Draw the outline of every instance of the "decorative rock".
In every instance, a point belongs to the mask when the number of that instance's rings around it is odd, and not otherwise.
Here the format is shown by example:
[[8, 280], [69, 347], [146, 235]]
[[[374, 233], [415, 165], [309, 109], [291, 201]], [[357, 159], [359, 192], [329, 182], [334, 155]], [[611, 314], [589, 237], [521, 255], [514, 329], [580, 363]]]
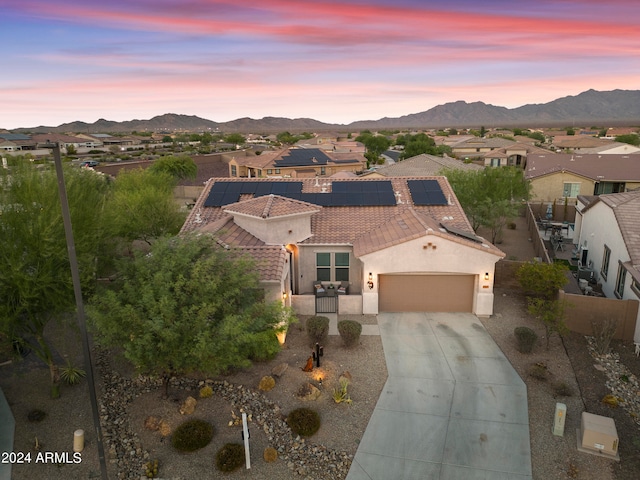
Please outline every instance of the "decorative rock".
[[271, 463], [277, 460], [278, 456], [278, 452], [272, 447], [266, 447], [263, 453], [263, 457], [264, 459], [267, 463]]
[[145, 419], [144, 424], [144, 428], [148, 430], [155, 431], [159, 430], [160, 420], [158, 417], [153, 416], [149, 416]]
[[262, 391], [268, 392], [268, 391], [272, 390], [275, 386], [275, 380], [273, 377], [269, 376], [265, 376], [260, 380], [258, 388]]
[[161, 420], [159, 424], [159, 428], [158, 429], [160, 433], [163, 437], [166, 437], [170, 435], [171, 431], [171, 429], [168, 423], [163, 420]]
[[285, 373], [289, 366], [288, 363], [281, 363], [272, 368], [271, 374], [278, 378], [280, 377]]
[[194, 413], [196, 407], [197, 401], [196, 399], [190, 396], [189, 395], [181, 406], [179, 410], [182, 415], [190, 415]]
[[296, 395], [300, 399], [304, 401], [315, 401], [320, 397], [321, 393], [319, 389], [310, 383], [306, 383], [301, 386]]

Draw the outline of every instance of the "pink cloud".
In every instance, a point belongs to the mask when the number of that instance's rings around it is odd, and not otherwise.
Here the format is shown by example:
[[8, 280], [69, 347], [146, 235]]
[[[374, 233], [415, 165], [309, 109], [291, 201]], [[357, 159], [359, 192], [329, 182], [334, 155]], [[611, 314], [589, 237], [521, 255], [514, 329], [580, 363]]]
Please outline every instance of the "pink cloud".
[[128, 3], [118, 4], [82, 5], [60, 2], [51, 3], [27, 1], [18, 8], [36, 15], [44, 15], [66, 20], [134, 27], [158, 31], [211, 35], [240, 35], [252, 37], [265, 37], [286, 42], [329, 45], [382, 44], [397, 41], [410, 43], [446, 39], [462, 44], [469, 43], [500, 45], [522, 44], [533, 41], [547, 44], [551, 41], [583, 39], [623, 41], [639, 36], [640, 29], [631, 19], [613, 22], [597, 18], [592, 21], [544, 18], [510, 15], [468, 13], [438, 9], [393, 6], [354, 4], [327, 1], [303, 2], [288, 0], [268, 0], [256, 6], [255, 2], [235, 1], [195, 1], [178, 10], [164, 11], [161, 4], [148, 11], [141, 11]]

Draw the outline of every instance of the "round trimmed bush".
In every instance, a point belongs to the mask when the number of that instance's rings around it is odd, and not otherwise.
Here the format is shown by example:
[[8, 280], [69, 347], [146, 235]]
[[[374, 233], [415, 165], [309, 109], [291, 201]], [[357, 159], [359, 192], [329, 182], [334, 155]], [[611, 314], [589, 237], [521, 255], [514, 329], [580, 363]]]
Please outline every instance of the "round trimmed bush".
[[175, 449], [183, 453], [192, 452], [205, 447], [211, 442], [214, 432], [213, 425], [203, 420], [195, 419], [184, 422], [177, 427], [172, 437], [172, 444]]
[[312, 344], [323, 342], [327, 339], [329, 330], [329, 318], [322, 316], [314, 316], [307, 319], [306, 324], [306, 330], [310, 340]]
[[514, 334], [517, 340], [517, 348], [519, 352], [524, 353], [531, 353], [536, 343], [538, 338], [536, 333], [531, 329], [527, 327], [522, 326], [514, 328]]
[[290, 412], [287, 418], [287, 423], [293, 432], [302, 436], [310, 436], [316, 433], [320, 427], [320, 416], [316, 411], [306, 408], [300, 408]]
[[362, 331], [362, 326], [359, 322], [352, 320], [340, 320], [337, 325], [340, 336], [342, 338], [344, 345], [348, 347], [357, 344]]
[[245, 462], [245, 454], [244, 445], [237, 443], [226, 443], [216, 454], [216, 467], [223, 472], [231, 472], [242, 466]]

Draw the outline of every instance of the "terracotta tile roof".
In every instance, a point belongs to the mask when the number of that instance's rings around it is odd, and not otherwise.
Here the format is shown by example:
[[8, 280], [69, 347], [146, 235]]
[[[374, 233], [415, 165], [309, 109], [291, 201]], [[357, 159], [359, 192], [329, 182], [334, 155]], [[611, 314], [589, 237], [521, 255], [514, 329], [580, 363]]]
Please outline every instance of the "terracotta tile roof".
[[606, 155], [600, 154], [558, 154], [550, 153], [528, 155], [525, 175], [525, 179], [532, 179], [561, 171], [567, 171], [595, 181], [640, 181], [640, 155], [636, 154], [627, 155], [612, 154]]
[[222, 207], [224, 211], [262, 218], [271, 218], [319, 211], [323, 207], [297, 200], [271, 194], [239, 202]]
[[200, 232], [215, 234], [218, 241], [223, 247], [247, 247], [266, 246], [265, 242], [257, 238], [233, 222], [233, 217], [229, 215], [225, 216], [205, 225], [201, 228], [196, 229]]
[[270, 282], [281, 282], [288, 260], [288, 254], [285, 248], [281, 246], [251, 246], [242, 248], [241, 252], [248, 255], [253, 259], [261, 281]]
[[459, 160], [449, 157], [441, 157], [425, 154], [421, 154], [406, 159], [393, 164], [376, 169], [377, 173], [387, 177], [396, 176], [432, 176], [438, 174], [442, 169], [447, 168], [465, 170], [482, 170], [484, 167], [471, 163], [465, 163]]
[[[440, 230], [440, 223], [444, 222], [460, 230], [473, 234], [473, 230], [445, 177], [390, 177], [384, 180], [363, 178], [339, 180], [349, 182], [390, 181], [398, 203], [391, 206], [320, 206], [276, 196], [272, 198], [265, 196], [223, 207], [203, 207], [212, 186], [218, 179], [211, 179], [208, 183], [182, 228], [182, 233], [199, 230], [217, 233], [221, 241], [233, 246], [259, 246], [265, 244], [234, 224], [229, 212], [233, 211], [261, 217], [267, 211], [269, 215], [285, 215], [294, 212], [311, 212], [311, 236], [299, 244], [316, 245], [352, 245], [360, 252], [368, 252], [405, 242], [420, 235], [426, 235], [429, 228], [439, 235], [467, 245], [478, 246], [475, 242]], [[437, 181], [448, 203], [443, 205], [414, 206], [407, 183], [411, 179], [431, 179]], [[332, 187], [328, 179], [251, 179], [262, 182], [285, 181], [303, 182], [302, 192], [319, 193]], [[219, 180], [243, 182], [243, 179], [224, 178]], [[503, 255], [498, 249], [491, 246], [493, 253]]]
[[636, 270], [640, 269], [640, 191], [601, 195], [597, 198], [613, 210], [629, 255], [631, 263]]

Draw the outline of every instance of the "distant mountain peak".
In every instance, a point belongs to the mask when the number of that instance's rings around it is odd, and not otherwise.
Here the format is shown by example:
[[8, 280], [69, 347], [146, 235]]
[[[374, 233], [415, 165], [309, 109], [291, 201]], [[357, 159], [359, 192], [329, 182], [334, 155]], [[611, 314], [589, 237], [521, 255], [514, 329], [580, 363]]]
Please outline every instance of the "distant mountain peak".
[[569, 124], [608, 125], [620, 124], [635, 125], [640, 124], [640, 90], [623, 90], [601, 91], [590, 89], [575, 96], [566, 96], [544, 104], [529, 104], [513, 109], [489, 104], [479, 101], [469, 103], [463, 100], [438, 105], [424, 112], [410, 114], [395, 118], [385, 117], [378, 120], [357, 121], [347, 125], [329, 124], [309, 118], [288, 118], [268, 116], [258, 120], [246, 117], [228, 122], [219, 123], [193, 115], [170, 113], [155, 116], [148, 120], [135, 120], [120, 122], [111, 121], [101, 118], [92, 124], [79, 121], [63, 124], [57, 127], [39, 127], [15, 129], [14, 133], [43, 132], [54, 132], [115, 133], [137, 131], [204, 131], [217, 130], [225, 132], [264, 133], [275, 133], [283, 131], [315, 131], [345, 128], [352, 130], [393, 128], [397, 129], [463, 127], [564, 126]]

